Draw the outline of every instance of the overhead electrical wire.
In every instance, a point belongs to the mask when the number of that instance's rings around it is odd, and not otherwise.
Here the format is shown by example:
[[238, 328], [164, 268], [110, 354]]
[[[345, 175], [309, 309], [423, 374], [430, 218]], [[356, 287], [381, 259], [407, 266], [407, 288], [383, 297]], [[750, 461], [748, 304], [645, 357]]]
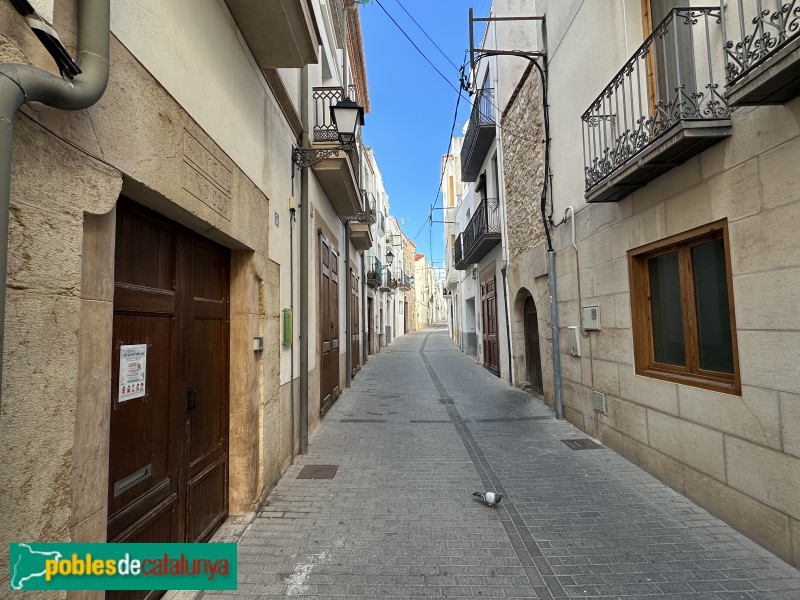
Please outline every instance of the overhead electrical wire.
[[[432, 221], [433, 211], [438, 201], [444, 177], [444, 169], [442, 167], [436, 196], [430, 210], [428, 217], [412, 240], [416, 240], [423, 230], [426, 224], [429, 224], [432, 229]], [[448, 148], [445, 156], [448, 157], [451, 155], [453, 134], [457, 120], [461, 97], [460, 93], [457, 98], [454, 114], [449, 137]]]
[[449, 63], [458, 71], [459, 67], [453, 63], [451, 59], [447, 55], [441, 48], [431, 37], [399, 0], [394, 0], [408, 16], [417, 26], [420, 30]]
[[[457, 99], [454, 117], [449, 137], [447, 152], [445, 156], [449, 157], [452, 147], [453, 134], [457, 120], [460, 101], [462, 97], [462, 89], [472, 94], [468, 87], [464, 73], [465, 65], [459, 68], [455, 65], [438, 45], [403, 5], [400, 0], [395, 0], [400, 7], [442, 55], [459, 73], [460, 89], [456, 88], [452, 83], [419, 47], [410, 36], [382, 4], [380, 0], [374, 1], [384, 13], [422, 57], [451, 88], [457, 93]], [[548, 126], [545, 122], [545, 140], [533, 140], [512, 130], [501, 123], [499, 117], [495, 122], [499, 129], [510, 136], [533, 144], [544, 143], [546, 159], [548, 152]], [[442, 184], [444, 176], [444, 169], [442, 169], [436, 197], [430, 208], [429, 214], [422, 226], [412, 240], [416, 240], [428, 224], [431, 229], [432, 236], [433, 211], [437, 209]], [[544, 214], [544, 208], [548, 192], [549, 164], [545, 164], [545, 179], [542, 197], [542, 211]], [[500, 109], [490, 97], [487, 102], [494, 108], [498, 115], [502, 115]], [[537, 68], [542, 76], [542, 84], [546, 91], [546, 79], [540, 66], [536, 63]], [[521, 125], [506, 115], [506, 119], [518, 127], [520, 131], [525, 131]], [[549, 232], [545, 226], [548, 239], [548, 246], [550, 245]], [[551, 208], [550, 222], [552, 222], [552, 206]], [[429, 242], [432, 251], [432, 238]]]
[[[375, 0], [375, 2], [398, 29], [424, 59], [457, 94], [461, 95], [463, 90], [469, 91], [464, 83], [463, 71], [463, 67], [458, 68], [451, 62], [460, 74], [460, 80], [462, 89], [459, 89], [444, 75], [440, 69], [435, 66], [428, 56], [424, 53], [392, 15], [388, 11], [383, 5], [380, 0]], [[537, 142], [512, 131], [505, 126], [501, 125], [498, 120], [497, 125], [501, 130], [518, 139], [532, 143], [537, 143]], [[498, 115], [502, 114], [499, 108], [493, 100], [488, 100]], [[508, 119], [513, 123], [521, 130], [525, 129], [520, 124], [513, 120]], [[430, 40], [430, 37], [417, 22], [417, 25]]]
[[401, 32], [417, 51], [425, 60], [446, 82], [457, 94], [461, 94], [461, 91], [453, 85], [449, 79], [439, 70], [427, 56], [418, 46], [386, 9], [380, 1], [381, 0], [375, 0], [376, 3], [387, 16]]

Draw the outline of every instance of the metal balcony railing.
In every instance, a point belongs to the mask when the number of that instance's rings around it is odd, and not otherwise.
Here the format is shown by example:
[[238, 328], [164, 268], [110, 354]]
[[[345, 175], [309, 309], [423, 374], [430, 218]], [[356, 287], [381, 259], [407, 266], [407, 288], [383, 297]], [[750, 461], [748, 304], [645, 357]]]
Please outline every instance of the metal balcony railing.
[[[478, 206], [464, 231], [457, 239], [454, 251], [454, 264], [456, 269], [464, 270], [469, 264], [476, 263], [483, 259], [500, 240], [501, 234], [499, 199], [483, 199]], [[455, 250], [459, 248], [461, 244], [462, 255], [460, 261], [456, 259]]]
[[383, 280], [380, 286], [380, 291], [389, 292], [397, 289], [397, 280], [395, 276], [387, 269], [383, 276]]
[[[332, 120], [330, 108], [335, 105], [344, 98], [342, 87], [314, 87], [312, 92], [313, 104], [313, 119], [312, 142], [316, 144], [329, 144], [334, 145], [339, 144], [338, 129]], [[348, 153], [352, 162], [354, 173], [358, 173], [359, 165], [358, 146]]]
[[385, 224], [386, 220], [385, 216], [383, 212], [379, 212], [376, 219], [377, 225], [378, 235], [383, 236], [385, 232]]
[[[616, 200], [730, 133], [730, 110], [720, 90], [722, 79], [722, 52], [718, 44], [721, 34], [721, 9], [717, 7], [675, 8], [654, 29], [585, 112], [582, 116], [585, 166], [585, 186], [589, 200]], [[654, 160], [619, 183], [620, 189], [610, 191], [602, 197], [592, 197], [593, 190], [601, 186], [672, 133], [682, 128], [693, 131], [684, 136], [688, 141], [671, 148], [671, 153]], [[728, 127], [728, 132], [711, 132], [709, 127]]]
[[476, 181], [489, 149], [496, 135], [496, 129], [494, 113], [494, 90], [490, 88], [482, 88], [476, 93], [471, 114], [461, 153], [462, 181]]
[[398, 288], [402, 291], [408, 291], [412, 289], [411, 276], [404, 272], [399, 275], [397, 279], [398, 283]]
[[462, 234], [458, 234], [455, 239], [453, 250], [453, 264], [456, 269], [459, 269], [458, 265], [463, 261], [463, 247]]
[[381, 286], [383, 281], [383, 266], [380, 260], [373, 256], [366, 256], [367, 283], [370, 287], [377, 288]]
[[[800, 92], [800, 41], [800, 0], [730, 0], [721, 4], [726, 61], [725, 70], [729, 88], [734, 88], [732, 101], [744, 104], [776, 103], [788, 100]], [[735, 90], [737, 84], [746, 82], [751, 76], [760, 79], [746, 90]]]

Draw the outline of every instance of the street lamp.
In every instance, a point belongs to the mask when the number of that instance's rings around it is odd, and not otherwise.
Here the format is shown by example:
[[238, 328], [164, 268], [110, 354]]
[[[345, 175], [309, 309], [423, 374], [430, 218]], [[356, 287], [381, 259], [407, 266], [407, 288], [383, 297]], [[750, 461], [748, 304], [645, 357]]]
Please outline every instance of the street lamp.
[[347, 98], [330, 107], [331, 121], [337, 128], [337, 136], [340, 143], [337, 147], [314, 148], [296, 147], [292, 149], [292, 161], [299, 167], [308, 167], [318, 163], [343, 150], [350, 151], [354, 149], [356, 144], [358, 129], [364, 122], [364, 108]]
[[337, 127], [338, 139], [342, 145], [349, 145], [354, 143], [356, 139], [357, 128], [364, 123], [364, 112], [363, 108], [348, 98], [346, 98], [335, 105], [330, 107], [331, 116], [333, 124]]
[[388, 250], [385, 256], [386, 261], [388, 266], [392, 265], [394, 259], [394, 255], [391, 250]]

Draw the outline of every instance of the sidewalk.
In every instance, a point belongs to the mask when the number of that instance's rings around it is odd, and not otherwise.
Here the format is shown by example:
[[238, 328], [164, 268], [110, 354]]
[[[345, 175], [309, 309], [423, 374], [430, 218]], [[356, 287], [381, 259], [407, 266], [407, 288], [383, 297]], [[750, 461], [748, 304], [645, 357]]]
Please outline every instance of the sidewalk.
[[[308, 455], [299, 458], [280, 481], [239, 542], [239, 596], [281, 597], [289, 596], [369, 598], [402, 597], [559, 598], [563, 597], [751, 600], [800, 599], [800, 573], [611, 450], [572, 450], [560, 440], [587, 437], [568, 423], [556, 421], [546, 405], [499, 380], [457, 350], [443, 328], [431, 328], [399, 338], [390, 347], [370, 359], [312, 436]], [[338, 465], [334, 479], [296, 479], [305, 465]], [[498, 508], [484, 506], [471, 496], [472, 491], [494, 489], [506, 495]], [[203, 600], [212, 600], [227, 594], [206, 592]]]

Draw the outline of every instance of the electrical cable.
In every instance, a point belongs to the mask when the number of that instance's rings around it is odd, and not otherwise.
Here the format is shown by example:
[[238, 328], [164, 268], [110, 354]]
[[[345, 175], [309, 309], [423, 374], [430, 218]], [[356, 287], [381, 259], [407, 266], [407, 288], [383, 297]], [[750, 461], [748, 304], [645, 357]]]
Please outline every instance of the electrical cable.
[[455, 65], [445, 53], [417, 21], [405, 7], [400, 0], [394, 0], [401, 8], [411, 19], [420, 30], [449, 63], [458, 71], [459, 67]]
[[[457, 120], [459, 107], [461, 98], [461, 94], [458, 94], [453, 119], [450, 132], [447, 151], [444, 157], [449, 157], [451, 153], [452, 147], [453, 134]], [[439, 198], [444, 177], [444, 169], [442, 167], [436, 196], [430, 210], [426, 223], [429, 223], [432, 228], [433, 211], [434, 211]], [[425, 223], [422, 226], [412, 240], [415, 241], [424, 229]]]
[[408, 34], [390, 14], [379, 0], [375, 0], [376, 3], [387, 16], [401, 32], [423, 58], [446, 82], [459, 96], [462, 92], [454, 86], [450, 81], [433, 63], [411, 38]]
[[[424, 59], [442, 78], [457, 94], [461, 95], [462, 91], [454, 86], [448, 78], [433, 63], [419, 47], [397, 21], [388, 11], [383, 5], [380, 0], [375, 0], [375, 2], [398, 29]], [[513, 132], [497, 122], [498, 127], [513, 137], [532, 143], [536, 142], [525, 137]], [[461, 74], [461, 88], [466, 91], [469, 91], [464, 83], [463, 68], [458, 69]], [[494, 108], [498, 115], [502, 114], [499, 108], [493, 100], [489, 98], [490, 105]], [[520, 130], [523, 129], [516, 121], [511, 120]]]

